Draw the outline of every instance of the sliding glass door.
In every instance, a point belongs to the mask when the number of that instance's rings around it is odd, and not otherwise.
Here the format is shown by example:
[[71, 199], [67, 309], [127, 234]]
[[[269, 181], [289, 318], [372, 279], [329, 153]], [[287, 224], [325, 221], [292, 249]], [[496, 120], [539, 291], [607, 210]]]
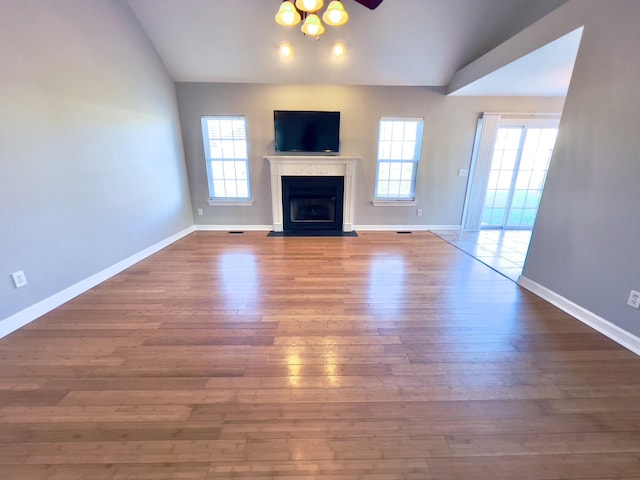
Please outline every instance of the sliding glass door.
[[533, 227], [557, 134], [557, 127], [549, 128], [533, 128], [520, 125], [503, 125], [498, 130], [492, 158], [482, 216], [481, 228], [492, 228], [531, 229]]

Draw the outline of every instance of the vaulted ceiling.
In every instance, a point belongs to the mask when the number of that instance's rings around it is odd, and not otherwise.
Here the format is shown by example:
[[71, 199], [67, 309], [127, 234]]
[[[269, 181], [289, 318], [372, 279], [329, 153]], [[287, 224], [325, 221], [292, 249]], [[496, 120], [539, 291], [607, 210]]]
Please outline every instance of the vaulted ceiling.
[[[456, 72], [563, 4], [565, 0], [385, 0], [376, 10], [370, 10], [351, 0], [342, 0], [351, 17], [348, 24], [337, 28], [331, 28], [318, 40], [304, 36], [297, 27], [287, 28], [277, 25], [274, 19], [281, 0], [127, 0], [175, 81], [300, 84], [390, 85], [447, 87]], [[480, 83], [462, 90], [462, 94], [520, 95], [563, 95], [566, 91], [579, 41], [572, 37], [511, 65], [494, 80], [489, 76]], [[340, 40], [348, 50], [342, 59], [331, 56], [331, 46]], [[293, 57], [285, 60], [279, 56], [278, 48], [285, 41], [295, 49]]]

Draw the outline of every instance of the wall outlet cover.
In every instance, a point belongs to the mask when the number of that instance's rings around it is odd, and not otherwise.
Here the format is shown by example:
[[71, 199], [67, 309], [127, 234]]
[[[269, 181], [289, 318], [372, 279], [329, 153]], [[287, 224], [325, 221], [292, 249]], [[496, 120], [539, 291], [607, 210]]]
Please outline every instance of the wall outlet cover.
[[15, 287], [19, 288], [24, 286], [28, 284], [26, 276], [22, 270], [11, 273], [11, 276], [13, 280]]
[[639, 292], [632, 290], [629, 297], [627, 304], [632, 307], [638, 309], [640, 309], [640, 292]]

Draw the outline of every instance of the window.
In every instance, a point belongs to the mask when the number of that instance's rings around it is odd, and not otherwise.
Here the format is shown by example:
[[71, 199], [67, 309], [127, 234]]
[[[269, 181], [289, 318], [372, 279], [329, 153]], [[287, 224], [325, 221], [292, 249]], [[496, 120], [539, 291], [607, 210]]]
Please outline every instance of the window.
[[377, 168], [375, 195], [375, 200], [410, 201], [415, 200], [415, 188], [417, 168], [420, 155], [423, 126], [423, 120], [410, 118], [401, 119], [387, 118], [381, 118], [379, 126]]
[[217, 116], [213, 117], [201, 117], [204, 147], [209, 189], [210, 204], [234, 201], [250, 202], [250, 195], [247, 139], [246, 130], [246, 121], [244, 117], [224, 116]]

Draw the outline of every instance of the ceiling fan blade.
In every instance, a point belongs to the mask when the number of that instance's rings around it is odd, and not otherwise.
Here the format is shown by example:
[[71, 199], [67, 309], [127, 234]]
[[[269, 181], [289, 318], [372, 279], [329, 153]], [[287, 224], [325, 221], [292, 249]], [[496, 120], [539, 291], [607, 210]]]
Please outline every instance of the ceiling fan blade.
[[354, 0], [358, 3], [372, 10], [376, 8], [381, 4], [383, 0]]

